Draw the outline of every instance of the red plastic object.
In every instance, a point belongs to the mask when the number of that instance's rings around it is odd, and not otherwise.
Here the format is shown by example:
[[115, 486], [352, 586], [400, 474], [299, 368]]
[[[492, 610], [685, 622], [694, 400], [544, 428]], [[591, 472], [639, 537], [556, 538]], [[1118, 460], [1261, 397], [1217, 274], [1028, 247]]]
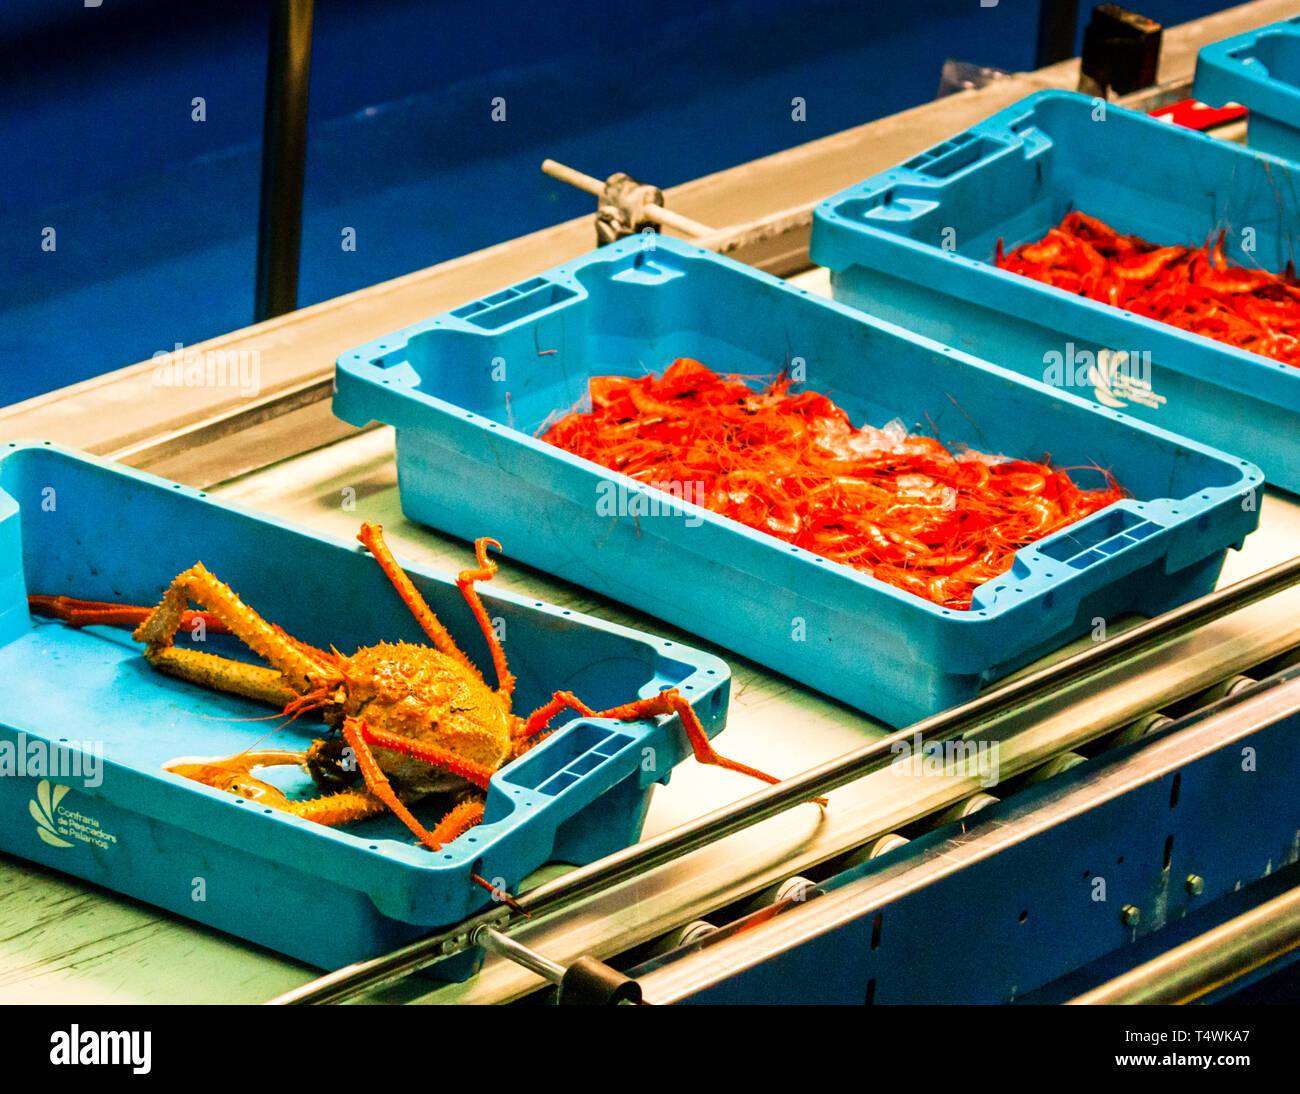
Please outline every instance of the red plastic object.
[[1238, 104], [1231, 104], [1218, 108], [1209, 106], [1194, 99], [1186, 99], [1166, 106], [1151, 112], [1152, 117], [1191, 129], [1203, 131], [1235, 121], [1247, 119], [1248, 114], [1247, 108]]

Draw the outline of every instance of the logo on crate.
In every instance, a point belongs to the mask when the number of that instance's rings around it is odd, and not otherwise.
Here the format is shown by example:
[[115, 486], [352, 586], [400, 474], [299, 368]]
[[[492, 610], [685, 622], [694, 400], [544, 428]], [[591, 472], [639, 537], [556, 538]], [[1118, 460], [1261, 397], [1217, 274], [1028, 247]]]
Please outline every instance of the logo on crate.
[[1056, 387], [1091, 389], [1093, 397], [1104, 406], [1117, 409], [1132, 403], [1156, 409], [1167, 401], [1165, 396], [1155, 393], [1152, 384], [1152, 364], [1150, 351], [1129, 351], [1101, 348], [1095, 352], [1068, 342], [1063, 350], [1050, 350], [1042, 356], [1045, 367], [1042, 378], [1044, 383]]
[[[1133, 403], [1156, 409], [1166, 401], [1165, 397], [1154, 393], [1151, 382], [1151, 356], [1148, 350], [1139, 355], [1125, 352], [1103, 349], [1098, 351], [1092, 377], [1094, 393], [1098, 402], [1115, 409]], [[1139, 362], [1138, 367], [1133, 367], [1133, 361]]]
[[55, 811], [70, 788], [65, 786], [55, 786], [51, 795], [51, 786], [47, 779], [38, 783], [37, 798], [29, 802], [29, 810], [36, 821], [38, 836], [46, 843], [56, 847], [71, 847], [73, 843], [63, 840], [57, 833]]
[[71, 848], [74, 841], [92, 844], [102, 849], [107, 849], [117, 844], [117, 836], [107, 831], [95, 817], [65, 807], [61, 804], [71, 788], [42, 780], [38, 783], [36, 797], [29, 801], [29, 811], [36, 823], [38, 837], [44, 842], [54, 847]]

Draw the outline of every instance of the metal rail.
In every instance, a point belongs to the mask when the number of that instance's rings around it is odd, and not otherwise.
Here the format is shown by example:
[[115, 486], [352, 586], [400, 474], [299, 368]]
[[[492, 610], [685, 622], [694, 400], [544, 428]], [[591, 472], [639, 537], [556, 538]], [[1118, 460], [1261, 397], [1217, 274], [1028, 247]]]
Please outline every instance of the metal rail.
[[[739, 976], [739, 990], [753, 989], [767, 977], [759, 968], [770, 959], [777, 963], [813, 939], [829, 947], [833, 935], [846, 960], [871, 932], [862, 928], [876, 914], [929, 918], [908, 899], [929, 893], [924, 907], [932, 916], [945, 906], [945, 882], [965, 874], [960, 890], [989, 893], [986, 904], [965, 914], [953, 927], [951, 966], [943, 977], [921, 982], [970, 987], [1007, 973], [985, 969], [986, 952], [979, 943], [987, 938], [997, 953], [997, 924], [1009, 922], [1004, 902], [1042, 909], [1058, 901], [1062, 874], [1047, 866], [1026, 878], [1014, 896], [1004, 896], [1018, 868], [1008, 865], [1010, 852], [1036, 842], [1051, 863], [1068, 848], [1089, 842], [1093, 822], [1077, 823], [1084, 817], [1115, 816], [1132, 794], [1182, 772], [1184, 787], [1194, 784], [1196, 764], [1217, 755], [1234, 767], [1239, 745], [1272, 726], [1288, 732], [1300, 711], [1300, 666], [1294, 666], [1183, 717], [1146, 748], [1087, 766], [1043, 796], [1008, 804], [992, 824], [964, 828], [885, 868], [846, 881], [831, 880], [822, 893], [807, 900], [788, 902], [758, 922], [742, 922], [672, 956], [633, 970], [648, 1002], [662, 1006], [687, 1000], [708, 1001], [708, 990]], [[1157, 962], [1123, 990], [1163, 996], [1161, 978], [1176, 977], [1168, 998], [1132, 998], [1131, 1002], [1169, 1002], [1210, 992], [1241, 966], [1259, 967], [1300, 945], [1300, 915], [1255, 918], [1247, 915], [1239, 931], [1213, 931], [1202, 947], [1199, 967]], [[1124, 890], [1133, 896], [1132, 925], [1153, 914], [1157, 931], [1166, 913], [1178, 916], [1176, 900]], [[907, 976], [908, 950], [901, 955], [872, 973], [894, 979]], [[1022, 979], [1024, 970], [1000, 983], [1013, 994], [1042, 985]], [[1211, 824], [1221, 840], [1240, 842], [1241, 829]], [[1229, 893], [1233, 882], [1226, 875], [1215, 878], [1212, 900]], [[1134, 854], [1159, 863], [1158, 843]], [[1234, 941], [1235, 954], [1217, 953], [1214, 944]], [[909, 1002], [938, 1001], [925, 995], [901, 997]], [[1063, 969], [1040, 972], [1049, 984]], [[969, 998], [961, 994], [942, 997], [956, 1002]], [[821, 1001], [847, 1001], [833, 993]]]
[[1258, 906], [1088, 992], [1069, 1000], [1068, 1005], [1125, 1004], [1190, 1004], [1300, 948], [1300, 887]]
[[333, 390], [333, 380], [331, 376], [302, 383], [223, 410], [181, 429], [154, 435], [105, 453], [106, 457], [133, 467], [145, 468], [162, 460], [226, 438], [296, 410], [322, 402], [330, 398]]
[[[714, 235], [714, 229], [663, 206], [647, 204], [640, 209], [642, 217], [661, 227], [671, 227], [690, 238]], [[599, 198], [605, 193], [607, 183], [548, 158], [543, 161], [541, 168], [547, 175]]]
[[[1186, 633], [1300, 583], [1299, 556], [1220, 591], [1207, 595], [1062, 661], [990, 691], [971, 702], [922, 721], [658, 837], [619, 852], [520, 895], [517, 901], [525, 913], [537, 916], [556, 913], [588, 895], [669, 862], [887, 766], [894, 759], [894, 745], [920, 734], [922, 742], [941, 741], [976, 730], [999, 714], [1040, 700], [1108, 665], [1136, 655], [1172, 637]], [[474, 930], [485, 924], [500, 928], [517, 923], [507, 908], [495, 908], [379, 958], [349, 966], [271, 1000], [277, 1004], [337, 1002], [401, 978], [440, 959], [469, 948]]]

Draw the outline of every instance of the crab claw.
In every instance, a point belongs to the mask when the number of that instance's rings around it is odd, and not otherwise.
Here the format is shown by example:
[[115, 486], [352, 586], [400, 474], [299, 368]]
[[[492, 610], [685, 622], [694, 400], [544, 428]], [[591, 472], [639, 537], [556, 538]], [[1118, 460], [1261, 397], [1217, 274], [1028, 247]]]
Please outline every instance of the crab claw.
[[299, 767], [306, 762], [307, 753], [282, 750], [264, 750], [239, 753], [226, 758], [202, 761], [178, 761], [164, 765], [164, 770], [247, 799], [283, 809], [290, 801], [280, 789], [252, 776], [251, 772], [256, 768], [291, 764]]

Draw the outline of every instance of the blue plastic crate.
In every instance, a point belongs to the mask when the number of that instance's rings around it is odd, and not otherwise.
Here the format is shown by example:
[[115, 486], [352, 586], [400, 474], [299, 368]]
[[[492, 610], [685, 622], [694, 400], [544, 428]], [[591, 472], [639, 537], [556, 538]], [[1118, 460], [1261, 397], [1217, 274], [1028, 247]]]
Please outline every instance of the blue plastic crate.
[[1040, 238], [1075, 208], [1157, 243], [1198, 245], [1227, 227], [1227, 258], [1236, 264], [1281, 270], [1300, 231], [1299, 166], [1107, 104], [1072, 92], [1039, 92], [921, 155], [817, 205], [810, 249], [814, 261], [829, 268], [834, 298], [1176, 433], [1237, 453], [1261, 466], [1272, 484], [1300, 492], [1300, 369], [995, 268], [993, 259], [998, 238], [1009, 249]]
[[[492, 533], [524, 562], [640, 608], [895, 725], [904, 724], [969, 699], [984, 685], [1093, 626], [1093, 619], [1133, 609], [1153, 614], [1212, 588], [1226, 549], [1254, 529], [1259, 515], [1242, 498], [1262, 481], [1255, 467], [1050, 389], [691, 245], [663, 238], [649, 251], [641, 239], [614, 244], [537, 277], [343, 354], [336, 370], [335, 412], [351, 423], [381, 421], [396, 425], [399, 486], [406, 515], [466, 539]], [[547, 419], [584, 398], [590, 376], [660, 372], [679, 356], [694, 357], [718, 372], [763, 377], [789, 365], [845, 408], [855, 422], [881, 426], [899, 416], [911, 430], [937, 430], [943, 440], [1013, 457], [1051, 458], [1062, 467], [1107, 466], [1136, 495], [1020, 552], [1012, 570], [976, 591], [971, 612], [946, 609], [566, 453], [532, 436]], [[1099, 471], [1073, 472], [1081, 487], [1102, 486]]]
[[[420, 846], [394, 815], [331, 830], [162, 770], [174, 758], [224, 756], [246, 749], [268, 732], [267, 707], [162, 675], [148, 665], [126, 628], [79, 629], [27, 612], [28, 592], [142, 604], [155, 604], [175, 575], [200, 560], [264, 617], [310, 643], [347, 651], [382, 640], [428, 641], [365, 549], [237, 509], [195, 491], [76, 453], [33, 442], [0, 448], [0, 762], [0, 848], [328, 969], [385, 951], [491, 904], [490, 895], [470, 880], [471, 871], [511, 887], [546, 861], [585, 864], [637, 841], [653, 786], [690, 752], [678, 718], [632, 723], [558, 716], [558, 731], [492, 777], [484, 822], [435, 853]], [[502, 620], [509, 664], [518, 679], [514, 708], [525, 714], [563, 688], [602, 710], [675, 686], [690, 700], [711, 737], [726, 724], [730, 670], [712, 655], [490, 587], [481, 594], [490, 618]], [[408, 566], [413, 581], [464, 651], [493, 679], [487, 647], [451, 576]], [[305, 715], [262, 747], [301, 748], [324, 729]], [[285, 788], [317, 795], [308, 776], [289, 767], [271, 776]], [[247, 649], [228, 636], [208, 635], [207, 651], [252, 659]], [[31, 749], [45, 756], [43, 770], [15, 758]], [[85, 758], [102, 750], [102, 767], [87, 780]], [[413, 806], [427, 825], [446, 808]], [[461, 962], [451, 975], [467, 975], [473, 965]]]
[[1255, 150], [1300, 161], [1300, 15], [1296, 17], [1207, 45], [1198, 54], [1192, 92], [1193, 97], [1213, 107], [1235, 102], [1248, 107], [1247, 142]]

